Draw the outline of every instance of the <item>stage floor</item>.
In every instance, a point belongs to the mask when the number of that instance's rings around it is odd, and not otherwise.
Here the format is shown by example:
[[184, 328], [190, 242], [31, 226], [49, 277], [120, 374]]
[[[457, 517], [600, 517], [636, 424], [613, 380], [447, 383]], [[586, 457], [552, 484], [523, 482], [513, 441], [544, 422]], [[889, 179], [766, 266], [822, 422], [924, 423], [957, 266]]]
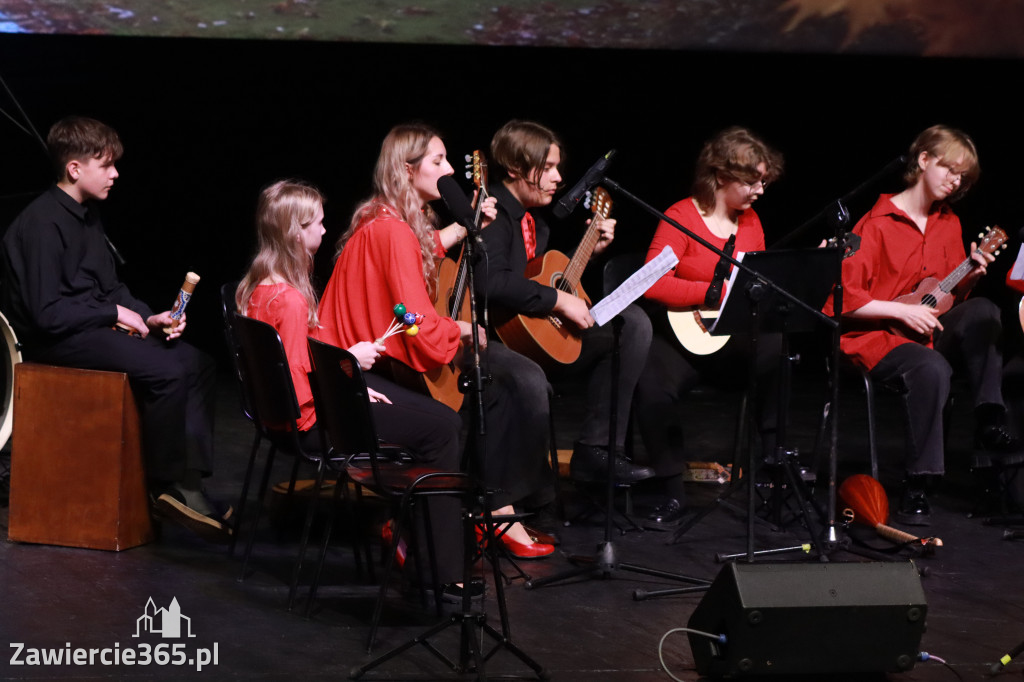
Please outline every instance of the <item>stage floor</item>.
[[[177, 527], [167, 526], [158, 542], [119, 553], [0, 542], [0, 638], [10, 644], [0, 669], [2, 679], [190, 678], [239, 679], [344, 679], [351, 668], [369, 661], [365, 646], [376, 588], [357, 579], [349, 546], [340, 540], [330, 552], [324, 586], [310, 619], [286, 610], [288, 573], [298, 537], [294, 525], [283, 524], [283, 533], [266, 526], [258, 538], [251, 576], [239, 583], [239, 561]], [[945, 543], [934, 556], [916, 558], [929, 611], [921, 649], [948, 661], [951, 671], [932, 659], [903, 674], [809, 675], [808, 680], [980, 681], [997, 659], [1024, 639], [1024, 592], [1020, 588], [1024, 543], [1003, 540], [1003, 529], [967, 516], [975, 505], [977, 485], [969, 470], [971, 421], [967, 415], [955, 414], [950, 425], [949, 473], [934, 500], [933, 532]], [[663, 579], [619, 571], [607, 579], [581, 580], [529, 590], [516, 580], [507, 590], [512, 641], [559, 680], [623, 681], [668, 680], [659, 663], [659, 642], [671, 629], [685, 627], [701, 593], [638, 601], [633, 592], [679, 586]], [[723, 569], [715, 554], [746, 551], [745, 501], [737, 511], [722, 508], [709, 515], [674, 545], [666, 532], [631, 532], [613, 537], [618, 560], [711, 580]], [[218, 473], [208, 484], [211, 494], [234, 502], [239, 490], [253, 432], [240, 415], [233, 385], [224, 377], [218, 405]], [[686, 431], [696, 459], [728, 461], [735, 428], [736, 395], [700, 390], [689, 398]], [[81, 649], [141, 650], [146, 642], [171, 658], [165, 665], [16, 665], [48, 650], [50, 656]], [[381, 654], [440, 620], [396, 589], [388, 603], [374, 656]], [[604, 535], [601, 516], [555, 529], [563, 543], [550, 560], [521, 564], [536, 579], [568, 569], [567, 554], [592, 554]], [[809, 456], [825, 389], [817, 374], [804, 370], [797, 375], [790, 441]], [[867, 451], [862, 398], [853, 386], [843, 389], [842, 472], [864, 471]], [[423, 648], [418, 646], [366, 674], [365, 679], [459, 679]], [[901, 451], [902, 434], [893, 397], [880, 397], [882, 480], [892, 491], [900, 478], [892, 460]], [[192, 638], [133, 637], [155, 609], [171, 608], [175, 600]], [[662, 657], [673, 674], [684, 680], [698, 679], [686, 634], [676, 632], [665, 637]], [[757, 523], [756, 549], [797, 546], [810, 540], [798, 519], [779, 530]], [[571, 447], [579, 402], [578, 387], [566, 387], [557, 398], [561, 447]], [[862, 647], [867, 658], [873, 633], [848, 632], [841, 620], [817, 636], [841, 647]], [[529, 675], [529, 669], [507, 652], [499, 652], [487, 664], [488, 676]], [[634, 496], [635, 513], [641, 518], [658, 499], [656, 488], [640, 486]], [[691, 505], [707, 502], [724, 488], [711, 484], [691, 484]], [[571, 515], [585, 508], [585, 498], [566, 481], [562, 482]], [[448, 630], [435, 644], [450, 656], [457, 657], [457, 630]], [[490, 624], [500, 628], [492, 583], [483, 604]], [[1024, 658], [1010, 663], [998, 679], [1020, 679]], [[832, 562], [866, 561], [861, 557], [841, 549], [829, 555]], [[880, 549], [887, 546], [869, 528], [855, 533]], [[778, 555], [772, 561], [817, 561], [798, 552]], [[817, 647], [818, 643], [794, 640], [793, 647]], [[822, 501], [827, 487], [822, 480], [816, 488]], [[0, 513], [5, 538], [7, 508]], [[283, 465], [276, 480], [288, 478]], [[201, 656], [205, 669], [195, 672]]]

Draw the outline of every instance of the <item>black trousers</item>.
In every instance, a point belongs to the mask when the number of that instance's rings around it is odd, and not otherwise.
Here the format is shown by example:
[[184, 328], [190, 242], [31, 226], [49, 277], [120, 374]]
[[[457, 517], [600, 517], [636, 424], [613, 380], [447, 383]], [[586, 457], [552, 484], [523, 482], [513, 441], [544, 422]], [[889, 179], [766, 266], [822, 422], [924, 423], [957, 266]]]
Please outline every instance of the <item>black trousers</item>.
[[[659, 325], [653, 339], [647, 361], [637, 386], [635, 408], [638, 429], [657, 476], [668, 477], [685, 471], [687, 459], [695, 459], [685, 450], [684, 425], [689, 422], [684, 401], [685, 396], [700, 383], [741, 391], [746, 388], [750, 355], [754, 352], [749, 337], [735, 336], [718, 352], [704, 356], [689, 353], [679, 343], [665, 325], [664, 329]], [[758, 394], [755, 398], [758, 426], [764, 440], [771, 439], [768, 449], [775, 440], [769, 436], [776, 428], [779, 355], [782, 339], [780, 334], [762, 334], [759, 339], [757, 354], [757, 380]]]
[[182, 480], [186, 469], [197, 470], [207, 475], [212, 471], [214, 390], [216, 381], [215, 364], [208, 355], [179, 340], [167, 342], [162, 334], [152, 333], [143, 340], [111, 329], [103, 328], [74, 334], [48, 346], [26, 351], [30, 359], [44, 363], [86, 369], [123, 372], [127, 374], [140, 409], [143, 445], [148, 478], [154, 482], [174, 482]]
[[[461, 441], [462, 420], [457, 413], [436, 400], [400, 386], [372, 373], [365, 373], [368, 386], [388, 397], [393, 404], [378, 402], [370, 404], [378, 436], [384, 442], [398, 444], [408, 449], [418, 461], [442, 471], [459, 471], [462, 448]], [[438, 583], [458, 582], [462, 580], [464, 547], [460, 517], [462, 503], [456, 496], [432, 496], [423, 503], [429, 510], [430, 524], [429, 531], [433, 539], [438, 565]], [[425, 516], [420, 512], [415, 519], [418, 546], [425, 549], [421, 559], [427, 562]], [[429, 575], [429, 566], [424, 565], [424, 572]]]
[[943, 413], [949, 394], [951, 377], [955, 370], [962, 372], [969, 384], [974, 405], [1004, 405], [1001, 386], [1003, 366], [1001, 348], [1002, 327], [999, 308], [986, 298], [973, 298], [960, 303], [939, 319], [944, 329], [935, 336], [934, 349], [915, 343], [903, 344], [889, 352], [870, 372], [872, 379], [894, 386], [902, 395], [906, 428], [905, 463], [907, 474], [944, 474], [944, 434]]
[[[486, 372], [494, 379], [485, 389], [484, 403], [487, 427], [484, 480], [498, 491], [494, 498], [496, 507], [523, 501], [527, 507], [539, 507], [553, 498], [554, 473], [548, 463], [550, 405], [548, 375], [537, 363], [492, 339], [486, 353]], [[612, 399], [617, 401], [616, 441], [620, 448], [625, 441], [633, 392], [645, 363], [651, 339], [651, 324], [645, 313], [635, 305], [630, 305], [621, 314], [624, 320], [620, 343], [619, 391], [613, 396], [611, 369], [613, 338], [611, 323], [583, 331], [581, 355], [575, 362], [552, 372], [552, 377], [587, 375], [586, 412], [578, 440], [589, 445], [608, 446]]]

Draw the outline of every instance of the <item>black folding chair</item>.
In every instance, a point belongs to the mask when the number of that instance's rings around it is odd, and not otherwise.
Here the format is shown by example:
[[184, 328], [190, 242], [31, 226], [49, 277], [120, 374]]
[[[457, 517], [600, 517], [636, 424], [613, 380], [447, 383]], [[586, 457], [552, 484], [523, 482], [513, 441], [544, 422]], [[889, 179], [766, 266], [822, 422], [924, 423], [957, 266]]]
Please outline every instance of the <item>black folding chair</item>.
[[296, 422], [300, 414], [285, 352], [279, 335], [272, 325], [231, 312], [230, 329], [236, 344], [238, 368], [244, 396], [251, 401], [252, 417], [258, 433], [239, 503], [239, 525], [248, 493], [249, 481], [261, 440], [266, 439], [270, 444], [260, 483], [257, 511], [247, 543], [239, 581], [245, 578], [260, 518], [262, 514], [275, 455], [278, 449], [296, 458], [288, 491], [289, 500], [293, 495], [297, 468], [301, 462], [308, 462], [316, 468], [315, 482], [305, 517], [299, 552], [294, 564], [287, 609], [293, 609], [302, 564], [305, 556], [317, 501], [320, 496], [328, 466], [320, 450], [303, 445]]
[[[441, 587], [437, 581], [438, 572], [428, 505], [416, 503], [429, 496], [454, 495], [464, 499], [466, 508], [471, 507], [471, 496], [477, 491], [472, 480], [466, 473], [441, 471], [416, 463], [401, 447], [384, 445], [378, 439], [365, 380], [357, 361], [348, 351], [310, 338], [308, 342], [312, 366], [311, 381], [319, 424], [332, 460], [344, 456], [346, 476], [357, 485], [357, 503], [363, 486], [391, 502], [394, 512], [393, 540], [374, 613], [367, 646], [372, 649], [388, 588], [389, 579], [404, 527], [410, 525], [416, 511], [422, 512], [433, 585], [436, 609], [441, 612]], [[310, 603], [314, 599], [327, 549], [328, 537], [325, 533], [321, 549], [320, 560], [310, 593]], [[409, 542], [422, 587], [422, 563], [415, 533], [409, 533]]]
[[228, 550], [229, 557], [234, 555], [240, 528], [240, 522], [242, 518], [257, 454], [265, 435], [255, 414], [248, 388], [242, 378], [244, 373], [241, 365], [240, 354], [233, 326], [237, 308], [235, 300], [235, 294], [239, 281], [232, 281], [224, 284], [220, 290], [225, 339], [238, 387], [241, 411], [246, 418], [254, 427], [254, 436], [240, 500], [240, 506], [236, 507], [233, 519], [233, 531]]

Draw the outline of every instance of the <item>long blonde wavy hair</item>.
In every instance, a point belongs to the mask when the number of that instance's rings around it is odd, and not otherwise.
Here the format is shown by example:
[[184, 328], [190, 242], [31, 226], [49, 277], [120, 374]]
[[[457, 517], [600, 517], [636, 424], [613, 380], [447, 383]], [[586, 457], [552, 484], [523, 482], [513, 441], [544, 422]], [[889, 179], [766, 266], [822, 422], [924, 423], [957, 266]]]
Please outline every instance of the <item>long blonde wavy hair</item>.
[[262, 190], [257, 206], [256, 221], [258, 240], [257, 252], [246, 274], [236, 290], [236, 304], [241, 314], [247, 314], [248, 303], [255, 288], [264, 279], [276, 275], [300, 292], [308, 305], [308, 325], [311, 329], [318, 326], [317, 299], [311, 279], [313, 259], [304, 246], [301, 237], [301, 230], [312, 223], [323, 206], [324, 198], [316, 188], [304, 182], [292, 180], [281, 180]]
[[393, 127], [384, 139], [374, 172], [373, 194], [356, 208], [350, 225], [337, 242], [336, 258], [340, 255], [347, 242], [360, 226], [380, 216], [391, 212], [409, 225], [419, 242], [422, 255], [424, 280], [430, 293], [434, 292], [436, 269], [434, 259], [434, 232], [436, 217], [429, 205], [424, 206], [421, 198], [412, 185], [407, 166], [415, 168], [425, 159], [430, 139], [441, 136], [435, 129], [423, 123], [407, 123]]

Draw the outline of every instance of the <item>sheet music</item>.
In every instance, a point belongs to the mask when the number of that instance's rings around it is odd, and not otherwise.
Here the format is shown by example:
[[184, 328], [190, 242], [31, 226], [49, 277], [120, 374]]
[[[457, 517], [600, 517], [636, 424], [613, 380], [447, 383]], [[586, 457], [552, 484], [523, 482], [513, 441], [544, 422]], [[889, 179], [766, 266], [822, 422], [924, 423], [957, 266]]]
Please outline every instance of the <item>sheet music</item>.
[[[735, 281], [740, 269], [732, 265], [732, 270], [726, 286], [726, 292], [718, 309], [720, 311], [724, 309], [727, 301], [734, 288]], [[706, 326], [708, 333], [713, 334], [719, 318], [717, 315], [713, 318], [709, 317], [705, 318], [702, 314], [702, 320], [714, 320], [711, 324]], [[738, 252], [733, 256], [737, 261], [742, 262], [746, 252]]]
[[644, 293], [659, 279], [679, 262], [677, 257], [670, 246], [665, 246], [661, 253], [634, 273], [610, 294], [589, 310], [597, 325], [602, 326], [621, 312]]
[[1019, 250], [1016, 260], [1011, 269], [1009, 277], [1012, 280], [1024, 280], [1024, 244], [1022, 244]]

